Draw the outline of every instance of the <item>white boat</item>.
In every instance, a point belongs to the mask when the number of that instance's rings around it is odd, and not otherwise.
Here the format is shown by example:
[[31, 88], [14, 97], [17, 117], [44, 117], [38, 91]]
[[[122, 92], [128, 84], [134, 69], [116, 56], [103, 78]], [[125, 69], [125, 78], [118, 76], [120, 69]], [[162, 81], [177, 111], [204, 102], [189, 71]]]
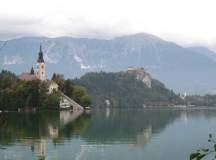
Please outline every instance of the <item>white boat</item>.
[[173, 107], [182, 108], [186, 108], [188, 106], [184, 105], [176, 105]]
[[85, 110], [91, 110], [91, 107], [87, 106], [86, 108], [85, 106]]

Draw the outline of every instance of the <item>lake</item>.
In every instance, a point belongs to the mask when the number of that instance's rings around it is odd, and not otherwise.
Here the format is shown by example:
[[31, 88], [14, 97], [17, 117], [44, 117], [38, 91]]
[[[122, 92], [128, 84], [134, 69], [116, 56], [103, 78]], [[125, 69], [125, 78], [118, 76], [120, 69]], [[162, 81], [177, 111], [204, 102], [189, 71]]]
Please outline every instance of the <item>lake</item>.
[[198, 148], [208, 146], [208, 134], [211, 133], [216, 136], [216, 110], [214, 109], [154, 109], [138, 109], [134, 110], [126, 109], [111, 109], [107, 108], [103, 110], [93, 110], [90, 114], [78, 112], [73, 113], [68, 111], [54, 112], [17, 113], [13, 112], [0, 114], [0, 160], [9, 160], [13, 159], [20, 160], [28, 160], [32, 159], [47, 160], [134, 160], [188, 160], [191, 152], [196, 151]]

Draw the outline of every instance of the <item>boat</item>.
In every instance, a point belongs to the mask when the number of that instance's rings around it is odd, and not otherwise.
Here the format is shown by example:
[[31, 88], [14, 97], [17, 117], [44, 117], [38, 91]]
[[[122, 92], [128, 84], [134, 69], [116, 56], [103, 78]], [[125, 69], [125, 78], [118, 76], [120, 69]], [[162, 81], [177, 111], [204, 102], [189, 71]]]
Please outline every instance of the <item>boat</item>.
[[86, 108], [85, 106], [85, 110], [91, 110], [91, 107], [87, 106]]
[[91, 107], [88, 106], [84, 108], [84, 110], [86, 114], [90, 114], [91, 112]]

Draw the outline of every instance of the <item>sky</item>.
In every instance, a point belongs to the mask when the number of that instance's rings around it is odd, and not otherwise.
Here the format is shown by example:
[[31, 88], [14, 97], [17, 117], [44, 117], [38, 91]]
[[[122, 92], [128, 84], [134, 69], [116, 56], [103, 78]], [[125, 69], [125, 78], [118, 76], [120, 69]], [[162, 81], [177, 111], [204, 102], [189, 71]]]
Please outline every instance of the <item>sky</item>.
[[210, 46], [214, 46], [216, 43], [216, 8], [216, 0], [0, 0], [0, 40], [4, 40], [27, 36], [45, 36], [49, 37], [68, 36], [78, 37], [99, 38], [105, 38], [107, 39], [118, 36], [143, 32], [153, 34], [167, 40], [186, 45], [201, 44]]

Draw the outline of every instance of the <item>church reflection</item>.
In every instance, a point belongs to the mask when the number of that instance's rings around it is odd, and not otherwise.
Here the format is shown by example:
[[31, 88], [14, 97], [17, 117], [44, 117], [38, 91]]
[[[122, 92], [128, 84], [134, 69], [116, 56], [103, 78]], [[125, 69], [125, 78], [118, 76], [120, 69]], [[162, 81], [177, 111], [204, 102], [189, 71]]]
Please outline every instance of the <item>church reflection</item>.
[[211, 111], [187, 110], [161, 109], [128, 110], [112, 109], [108, 108], [104, 110], [96, 110], [89, 114], [83, 113], [82, 111], [76, 112], [65, 111], [57, 112], [47, 112], [25, 113], [8, 113], [0, 114], [0, 147], [9, 147], [19, 143], [29, 147], [30, 150], [41, 160], [46, 160], [47, 154], [51, 154], [47, 150], [50, 146], [63, 145], [66, 140], [81, 139], [88, 147], [97, 145], [120, 144], [126, 144], [133, 147], [144, 147], [149, 143], [154, 135], [158, 134], [171, 124], [175, 122], [176, 119], [180, 120], [187, 125], [190, 116], [191, 117], [199, 115], [207, 118], [216, 117]]
[[81, 133], [90, 120], [90, 116], [82, 111], [71, 112], [69, 111], [61, 111], [59, 112], [49, 112], [27, 113], [9, 113], [1, 114], [0, 117], [1, 126], [0, 131], [0, 145], [8, 144], [9, 145], [13, 144], [14, 140], [19, 140], [19, 142], [29, 146], [32, 151], [37, 155], [39, 160], [42, 160], [46, 158], [46, 150], [47, 142], [51, 140], [54, 143], [61, 141], [65, 137], [69, 137], [73, 135], [73, 134], [77, 134]]

